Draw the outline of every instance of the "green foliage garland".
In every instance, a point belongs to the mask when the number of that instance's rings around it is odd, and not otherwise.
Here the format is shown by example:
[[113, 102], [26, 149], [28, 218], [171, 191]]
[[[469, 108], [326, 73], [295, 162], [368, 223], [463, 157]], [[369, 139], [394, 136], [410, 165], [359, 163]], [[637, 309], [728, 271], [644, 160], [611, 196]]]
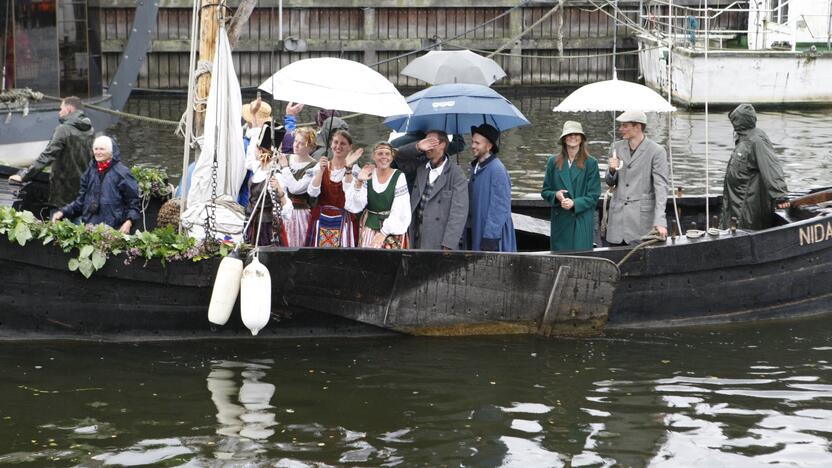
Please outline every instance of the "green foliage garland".
[[230, 245], [211, 242], [198, 242], [193, 238], [178, 233], [170, 226], [147, 232], [140, 231], [133, 235], [124, 234], [106, 225], [76, 225], [67, 220], [41, 222], [31, 212], [15, 210], [9, 207], [0, 207], [0, 235], [5, 234], [10, 242], [17, 242], [21, 247], [33, 239], [41, 240], [44, 245], [53, 243], [66, 252], [77, 251], [77, 256], [69, 259], [68, 268], [72, 271], [78, 271], [88, 278], [96, 271], [101, 269], [110, 257], [125, 254], [124, 264], [128, 264], [140, 256], [146, 260], [158, 259], [164, 264], [170, 261], [185, 260], [197, 261], [214, 256], [226, 256], [234, 247]]
[[131, 168], [132, 175], [138, 182], [140, 196], [143, 198], [151, 197], [162, 198], [166, 198], [172, 193], [173, 188], [168, 182], [168, 176], [166, 170], [160, 167], [142, 164], [137, 164]]

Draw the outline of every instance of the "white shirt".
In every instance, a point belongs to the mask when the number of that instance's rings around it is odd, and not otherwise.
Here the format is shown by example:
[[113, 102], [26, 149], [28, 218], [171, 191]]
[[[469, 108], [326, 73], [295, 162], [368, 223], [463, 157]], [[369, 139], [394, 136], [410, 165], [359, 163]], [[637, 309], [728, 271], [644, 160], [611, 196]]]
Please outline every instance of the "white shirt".
[[[474, 168], [473, 173], [476, 174], [480, 169], [481, 168], [480, 161], [478, 160]], [[482, 162], [485, 163], [489, 158], [494, 157], [489, 153], [488, 157], [483, 160]]]
[[441, 174], [443, 170], [445, 164], [446, 164], [449, 158], [445, 157], [437, 168], [433, 168], [429, 160], [425, 167], [429, 170], [428, 177], [429, 184], [433, 185], [436, 180]]
[[[395, 193], [389, 216], [383, 222], [380, 231], [386, 235], [400, 235], [406, 233], [411, 221], [411, 215], [410, 196], [407, 187], [406, 177], [402, 174], [398, 178], [395, 188]], [[358, 214], [367, 207], [367, 189], [368, 183], [363, 183], [360, 188], [353, 188], [354, 184], [350, 184], [350, 190], [345, 190], [346, 199], [345, 210]], [[378, 194], [383, 193], [387, 188], [393, 176], [384, 183], [379, 182], [376, 171], [373, 171], [372, 178], [373, 191]]]

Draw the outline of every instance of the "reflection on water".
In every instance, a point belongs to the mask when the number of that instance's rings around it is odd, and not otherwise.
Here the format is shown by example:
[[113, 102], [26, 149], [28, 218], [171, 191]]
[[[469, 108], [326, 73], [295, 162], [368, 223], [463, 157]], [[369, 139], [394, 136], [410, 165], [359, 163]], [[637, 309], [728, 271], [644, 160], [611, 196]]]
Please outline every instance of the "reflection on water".
[[169, 466], [450, 466], [759, 466], [765, 464], [832, 467], [832, 343], [824, 319], [765, 326], [641, 333], [617, 333], [585, 341], [517, 337], [438, 339], [400, 337], [372, 339], [280, 341], [258, 340], [154, 344], [0, 343], [0, 365], [5, 370], [0, 386], [0, 464], [30, 466], [164, 465]]
[[[558, 114], [551, 111], [563, 97], [552, 91], [524, 91], [514, 94], [506, 94], [532, 122], [531, 126], [510, 130], [502, 135], [501, 156], [511, 174], [515, 195], [540, 193], [547, 157], [559, 149], [555, 146], [565, 120], [581, 120], [590, 141], [590, 153], [600, 159], [602, 169], [606, 169], [606, 155], [613, 137], [613, 113]], [[768, 133], [784, 166], [789, 187], [795, 189], [832, 185], [832, 109], [808, 109], [804, 110], [763, 111], [758, 114], [758, 126]], [[708, 168], [706, 172], [706, 125], [704, 112], [681, 110], [672, 115], [672, 155], [675, 181], [689, 194], [701, 194], [705, 192], [706, 173], [711, 193], [721, 194], [725, 168], [733, 146], [733, 131], [725, 110], [711, 112], [708, 123]], [[122, 121], [111, 130], [121, 141], [124, 157], [131, 163], [142, 161], [162, 165], [178, 178], [182, 165], [182, 143], [174, 136], [170, 127], [160, 127], [134, 121]], [[129, 99], [127, 112], [178, 121], [184, 109], [184, 99], [170, 96], [139, 96]], [[358, 145], [368, 146], [389, 136], [379, 117], [361, 116], [348, 122]], [[668, 147], [667, 115], [653, 114], [648, 116], [648, 135]], [[471, 158], [469, 150], [459, 157], [459, 162], [466, 169]], [[313, 109], [305, 109], [300, 121], [312, 121]]]

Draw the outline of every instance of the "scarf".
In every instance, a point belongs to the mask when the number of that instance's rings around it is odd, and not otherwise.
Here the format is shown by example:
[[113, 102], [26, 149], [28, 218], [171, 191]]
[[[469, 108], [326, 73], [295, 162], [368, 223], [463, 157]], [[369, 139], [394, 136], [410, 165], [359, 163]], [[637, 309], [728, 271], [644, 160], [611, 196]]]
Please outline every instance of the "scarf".
[[109, 159], [109, 160], [102, 162], [96, 161], [97, 165], [98, 173], [100, 174], [104, 172], [110, 167], [112, 160], [113, 159]]

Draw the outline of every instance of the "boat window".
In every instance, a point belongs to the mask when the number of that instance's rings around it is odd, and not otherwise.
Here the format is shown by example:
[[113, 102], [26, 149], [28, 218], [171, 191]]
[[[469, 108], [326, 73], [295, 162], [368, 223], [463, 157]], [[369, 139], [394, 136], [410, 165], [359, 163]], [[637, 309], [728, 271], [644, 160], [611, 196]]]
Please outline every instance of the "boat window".
[[8, 67], [11, 80], [17, 88], [28, 87], [48, 95], [56, 96], [60, 94], [59, 86], [58, 53], [58, 47], [56, 23], [56, 0], [16, 0], [13, 4], [14, 29], [13, 50], [13, 67]]
[[772, 10], [771, 13], [771, 21], [776, 23], [783, 24], [787, 24], [788, 20], [789, 6], [790, 0], [772, 0], [771, 5]]

